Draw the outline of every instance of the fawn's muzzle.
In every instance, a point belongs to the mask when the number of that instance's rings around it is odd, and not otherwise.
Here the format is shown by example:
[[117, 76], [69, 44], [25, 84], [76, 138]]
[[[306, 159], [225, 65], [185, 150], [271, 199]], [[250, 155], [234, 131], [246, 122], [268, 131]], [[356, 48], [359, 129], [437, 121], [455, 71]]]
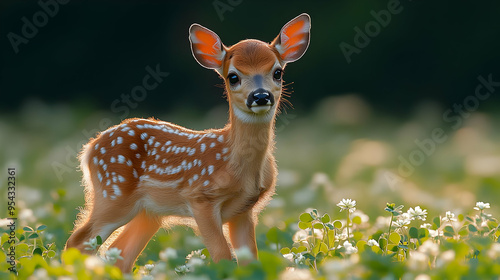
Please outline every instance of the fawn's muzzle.
[[247, 99], [246, 106], [247, 104], [248, 108], [255, 112], [258, 106], [259, 107], [263, 107], [268, 109], [274, 105], [274, 98], [271, 92], [268, 91], [262, 88], [259, 88], [259, 89], [252, 91], [249, 95]]

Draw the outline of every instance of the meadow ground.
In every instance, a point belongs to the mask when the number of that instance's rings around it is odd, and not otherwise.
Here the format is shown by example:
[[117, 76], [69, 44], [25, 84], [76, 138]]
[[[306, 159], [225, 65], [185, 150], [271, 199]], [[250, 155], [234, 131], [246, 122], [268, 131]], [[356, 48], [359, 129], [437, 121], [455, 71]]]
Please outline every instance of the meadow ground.
[[[324, 99], [312, 112], [303, 113], [293, 110], [279, 116], [277, 122], [276, 153], [279, 169], [279, 181], [274, 199], [260, 216], [257, 232], [261, 261], [244, 268], [237, 268], [233, 265], [217, 266], [197, 250], [205, 248], [190, 228], [176, 227], [158, 232], [137, 261], [136, 278], [187, 277], [191, 279], [259, 279], [266, 278], [299, 279], [319, 278], [334, 279], [351, 276], [361, 278], [382, 277], [411, 279], [417, 277], [473, 277], [490, 279], [500, 274], [500, 249], [498, 245], [498, 225], [494, 218], [499, 217], [500, 179], [500, 118], [496, 114], [473, 112], [466, 116], [455, 115], [452, 120], [442, 118], [447, 109], [431, 103], [418, 105], [405, 117], [394, 117], [388, 112], [376, 112], [355, 94]], [[108, 111], [93, 111], [90, 106], [72, 107], [29, 101], [18, 113], [0, 116], [0, 165], [5, 176], [10, 168], [15, 168], [17, 221], [16, 230], [16, 258], [21, 278], [59, 277], [73, 274], [82, 279], [123, 277], [115, 269], [94, 259], [86, 259], [75, 252], [63, 255], [62, 250], [71, 230], [79, 207], [83, 205], [83, 189], [80, 184], [81, 174], [77, 167], [76, 155], [83, 143], [104, 127], [100, 127], [108, 118], [113, 125], [121, 121]], [[222, 106], [203, 114], [190, 110], [181, 109], [154, 117], [196, 129], [222, 127], [226, 120], [226, 108]], [[9, 223], [5, 218], [2, 222], [2, 249], [6, 256], [9, 252]], [[344, 198], [356, 200], [355, 210], [351, 213], [336, 205]], [[2, 214], [7, 210], [7, 175], [2, 178]], [[2, 275], [11, 266], [0, 255]], [[417, 206], [426, 210], [425, 215], [416, 211]], [[144, 112], [133, 117], [150, 117]], [[476, 202], [490, 203], [490, 208]], [[391, 215], [394, 223], [389, 230]], [[405, 205], [400, 212], [397, 205]], [[184, 258], [191, 253], [190, 261]]]

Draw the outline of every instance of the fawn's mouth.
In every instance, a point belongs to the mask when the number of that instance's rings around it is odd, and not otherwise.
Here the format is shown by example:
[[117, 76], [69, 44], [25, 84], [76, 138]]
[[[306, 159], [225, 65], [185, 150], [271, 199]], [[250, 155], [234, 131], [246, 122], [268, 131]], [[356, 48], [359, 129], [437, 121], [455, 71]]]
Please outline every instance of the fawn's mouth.
[[257, 104], [254, 102], [252, 102], [256, 104], [253, 104], [247, 107], [254, 113], [257, 114], [262, 114], [267, 112], [272, 108], [273, 104], [269, 101], [268, 100], [268, 104], [263, 105], [259, 105]]

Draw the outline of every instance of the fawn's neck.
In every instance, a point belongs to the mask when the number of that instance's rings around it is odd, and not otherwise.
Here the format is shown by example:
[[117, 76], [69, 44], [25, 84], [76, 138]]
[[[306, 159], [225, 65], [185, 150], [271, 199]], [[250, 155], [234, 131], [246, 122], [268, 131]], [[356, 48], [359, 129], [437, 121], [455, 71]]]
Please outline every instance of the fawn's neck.
[[271, 114], [265, 119], [261, 119], [261, 121], [253, 121], [243, 120], [237, 116], [235, 114], [231, 109], [230, 111], [230, 122], [226, 127], [228, 130], [228, 135], [231, 154], [231, 159], [230, 163], [234, 165], [235, 164], [247, 168], [251, 167], [260, 168], [266, 155], [274, 150], [274, 124], [275, 120], [274, 109], [268, 113]]

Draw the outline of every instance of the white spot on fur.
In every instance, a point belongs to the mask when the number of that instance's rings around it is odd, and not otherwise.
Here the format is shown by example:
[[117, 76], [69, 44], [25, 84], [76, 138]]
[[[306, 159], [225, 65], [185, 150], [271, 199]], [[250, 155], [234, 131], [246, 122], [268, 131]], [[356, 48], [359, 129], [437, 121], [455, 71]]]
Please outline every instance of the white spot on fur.
[[131, 131], [128, 131], [128, 135], [133, 136], [135, 136], [135, 132], [133, 130], [129, 130]]
[[219, 160], [221, 159], [221, 154], [219, 153], [216, 154], [216, 159]]
[[210, 184], [209, 180], [207, 180], [203, 182], [203, 186], [208, 186], [209, 182]]
[[95, 150], [97, 150], [99, 146], [99, 143], [97, 143], [94, 147]]
[[113, 155], [110, 159], [111, 164], [112, 163], [115, 163], [116, 161], [115, 157]]
[[98, 163], [98, 158], [97, 157], [93, 157], [93, 161], [96, 166]]
[[145, 133], [142, 133], [140, 137], [141, 137], [142, 140], [145, 140], [148, 136], [148, 134], [144, 132]]
[[125, 182], [125, 178], [123, 176], [119, 175], [118, 176], [118, 180], [121, 182]]
[[99, 162], [100, 165], [103, 165], [104, 164], [104, 160], [102, 159], [100, 159]]
[[130, 145], [130, 149], [135, 150], [138, 148], [137, 144], [133, 143], [131, 144]]
[[103, 190], [103, 197], [106, 198], [107, 196], [107, 191], [105, 190]]
[[116, 143], [116, 141], [114, 138], [111, 143], [111, 146], [114, 147]]
[[138, 178], [138, 174], [135, 168], [133, 170], [133, 174], [134, 178]]
[[117, 185], [113, 185], [112, 188], [116, 196], [121, 196], [121, 191]]
[[125, 159], [126, 160], [124, 156], [122, 155], [118, 155], [118, 162], [122, 164], [125, 163]]
[[122, 144], [123, 142], [123, 137], [119, 137], [121, 136], [117, 137], [117, 144]]
[[215, 166], [211, 165], [209, 166], [208, 167], [208, 175], [211, 175], [214, 171], [214, 167]]
[[228, 152], [228, 148], [226, 147], [222, 149], [222, 154], [226, 154]]
[[204, 152], [206, 148], [206, 144], [204, 143], [203, 142], [200, 146], [201, 153], [202, 152]]
[[214, 142], [213, 141], [210, 145], [210, 149], [211, 148], [215, 147], [216, 143]]
[[224, 137], [225, 136], [221, 135], [218, 137], [218, 141], [222, 143], [224, 141]]

